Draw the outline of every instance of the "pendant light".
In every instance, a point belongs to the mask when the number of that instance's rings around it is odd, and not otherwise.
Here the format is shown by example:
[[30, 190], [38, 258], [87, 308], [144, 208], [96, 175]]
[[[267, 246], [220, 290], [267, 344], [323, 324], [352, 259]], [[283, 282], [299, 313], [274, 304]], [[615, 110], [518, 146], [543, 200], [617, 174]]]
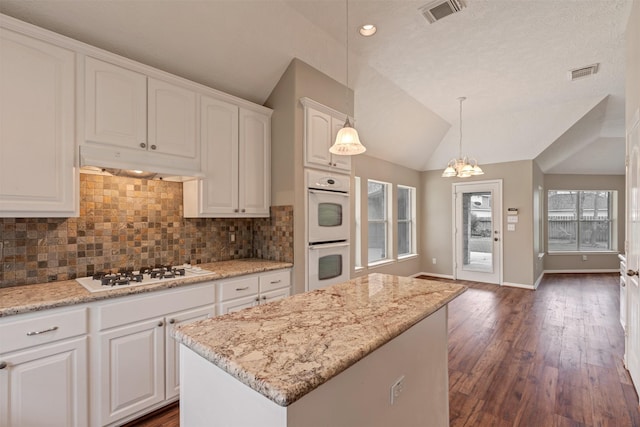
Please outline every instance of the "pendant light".
[[[347, 115], [344, 126], [338, 131], [335, 142], [329, 149], [330, 153], [338, 155], [355, 155], [363, 153], [367, 150], [360, 141], [356, 129], [351, 126], [348, 115]], [[346, 106], [348, 111], [349, 95], [349, 18], [349, 9], [348, 0], [346, 0], [346, 85]]]
[[465, 178], [485, 174], [479, 166], [476, 159], [467, 157], [462, 155], [462, 104], [466, 97], [458, 98], [460, 105], [460, 115], [459, 119], [460, 127], [459, 158], [454, 158], [449, 161], [446, 168], [442, 173], [442, 177], [454, 177]]

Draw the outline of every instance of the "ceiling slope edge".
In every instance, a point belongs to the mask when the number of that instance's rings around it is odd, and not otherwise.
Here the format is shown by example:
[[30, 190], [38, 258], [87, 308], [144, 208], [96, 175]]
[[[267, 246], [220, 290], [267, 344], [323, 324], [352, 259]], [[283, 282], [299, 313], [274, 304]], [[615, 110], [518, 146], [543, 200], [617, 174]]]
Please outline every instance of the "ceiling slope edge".
[[608, 95], [602, 98], [598, 103], [552, 143], [534, 159], [544, 174], [549, 172], [550, 170], [561, 163], [568, 160], [583, 148], [588, 146], [598, 139], [600, 136], [606, 112]]

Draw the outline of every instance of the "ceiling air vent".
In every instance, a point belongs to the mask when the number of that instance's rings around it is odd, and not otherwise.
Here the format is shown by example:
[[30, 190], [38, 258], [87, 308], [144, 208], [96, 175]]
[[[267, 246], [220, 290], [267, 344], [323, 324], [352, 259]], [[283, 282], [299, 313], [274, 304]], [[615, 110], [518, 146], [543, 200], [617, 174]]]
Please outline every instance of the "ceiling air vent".
[[568, 75], [569, 79], [572, 81], [583, 78], [588, 77], [597, 73], [598, 71], [599, 64], [597, 63], [591, 65], [571, 70], [569, 70]]
[[431, 23], [433, 23], [454, 13], [461, 11], [467, 5], [461, 0], [437, 0], [437, 1], [430, 3], [419, 8], [419, 10], [426, 19]]

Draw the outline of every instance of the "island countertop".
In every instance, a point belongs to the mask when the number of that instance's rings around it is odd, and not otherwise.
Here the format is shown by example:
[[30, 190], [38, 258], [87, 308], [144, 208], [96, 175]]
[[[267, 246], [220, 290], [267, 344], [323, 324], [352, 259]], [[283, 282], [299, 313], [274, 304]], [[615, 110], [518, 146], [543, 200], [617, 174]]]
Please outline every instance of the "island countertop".
[[174, 333], [177, 340], [204, 358], [279, 405], [288, 406], [441, 308], [466, 290], [465, 285], [381, 274], [371, 274], [350, 281], [237, 312], [188, 324], [177, 328]]

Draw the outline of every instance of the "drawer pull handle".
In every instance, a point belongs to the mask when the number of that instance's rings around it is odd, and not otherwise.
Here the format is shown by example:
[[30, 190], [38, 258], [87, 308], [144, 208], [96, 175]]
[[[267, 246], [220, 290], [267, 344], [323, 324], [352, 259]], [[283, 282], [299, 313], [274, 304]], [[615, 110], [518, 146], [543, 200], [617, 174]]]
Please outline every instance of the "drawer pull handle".
[[276, 284], [281, 282], [281, 280], [277, 280], [269, 282], [272, 284]]
[[162, 321], [161, 321], [159, 322], [158, 322], [157, 326], [160, 327], [162, 327], [164, 325]]
[[7, 363], [3, 361], [1, 362], [0, 363], [0, 370], [5, 369], [7, 367]]
[[26, 335], [28, 336], [32, 336], [39, 335], [45, 333], [54, 331], [58, 330], [58, 328], [57, 326], [53, 326], [53, 327], [41, 331], [37, 331], [27, 332]]
[[242, 291], [247, 290], [249, 289], [248, 285], [247, 287], [237, 288], [234, 290], [238, 291]]
[[173, 318], [169, 320], [170, 325], [171, 324], [174, 324], [175, 322], [175, 318], [174, 320]]

